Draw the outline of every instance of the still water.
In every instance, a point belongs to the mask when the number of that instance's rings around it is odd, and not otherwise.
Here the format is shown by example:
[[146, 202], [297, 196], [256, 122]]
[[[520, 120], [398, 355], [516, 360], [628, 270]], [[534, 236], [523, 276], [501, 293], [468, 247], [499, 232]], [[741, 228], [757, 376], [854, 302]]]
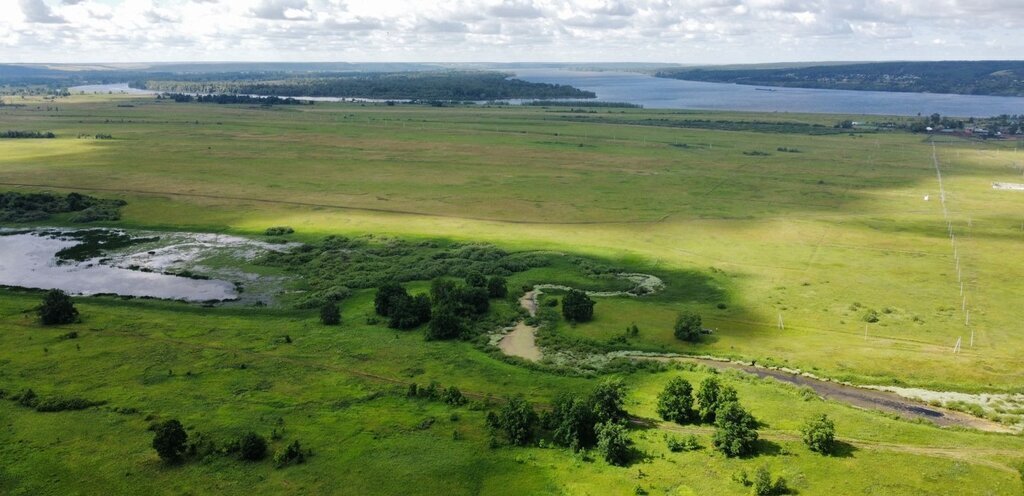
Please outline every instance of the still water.
[[193, 301], [230, 300], [239, 297], [233, 283], [217, 280], [199, 280], [153, 272], [146, 272], [103, 264], [98, 258], [80, 262], [59, 260], [55, 255], [62, 249], [77, 245], [80, 241], [63, 236], [39, 232], [0, 235], [0, 285], [44, 289], [61, 289], [73, 295], [112, 294]]

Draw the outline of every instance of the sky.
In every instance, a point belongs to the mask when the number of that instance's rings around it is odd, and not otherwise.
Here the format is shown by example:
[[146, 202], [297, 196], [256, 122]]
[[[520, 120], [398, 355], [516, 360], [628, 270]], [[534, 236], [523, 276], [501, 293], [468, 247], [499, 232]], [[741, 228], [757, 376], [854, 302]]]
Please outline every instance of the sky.
[[192, 61], [471, 62], [656, 62], [693, 64], [819, 61], [1020, 59], [1024, 53], [1024, 0], [438, 0], [0, 0], [0, 62], [107, 63]]

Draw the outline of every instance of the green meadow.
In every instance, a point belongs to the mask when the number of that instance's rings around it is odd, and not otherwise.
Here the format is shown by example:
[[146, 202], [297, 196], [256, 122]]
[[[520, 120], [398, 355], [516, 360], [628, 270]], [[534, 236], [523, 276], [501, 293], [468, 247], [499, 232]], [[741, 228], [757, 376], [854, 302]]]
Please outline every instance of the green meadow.
[[[57, 139], [0, 139], [0, 191], [79, 193], [128, 201], [117, 227], [259, 235], [269, 226], [292, 226], [292, 240], [314, 243], [329, 235], [390, 236], [416, 240], [492, 243], [508, 251], [552, 251], [653, 274], [667, 282], [665, 290], [651, 296], [598, 298], [593, 321], [552, 329], [568, 341], [606, 346], [633, 323], [640, 329], [629, 349], [719, 356], [784, 366], [855, 383], [969, 392], [1023, 393], [1021, 314], [1014, 297], [1024, 291], [1024, 192], [992, 189], [992, 182], [1021, 182], [1024, 159], [1017, 142], [938, 139], [897, 131], [834, 132], [840, 120], [900, 120], [877, 117], [612, 109], [572, 112], [565, 108], [347, 104], [277, 107], [177, 103], [119, 96], [75, 96], [54, 101], [4, 98], [22, 107], [0, 106], [0, 129], [53, 131]], [[616, 373], [628, 386], [627, 410], [645, 422], [630, 429], [638, 459], [626, 468], [610, 466], [598, 456], [540, 445], [523, 448], [490, 445], [484, 411], [519, 393], [543, 410], [560, 391], [586, 392], [603, 378], [569, 375], [508, 360], [476, 343], [424, 341], [423, 330], [395, 331], [373, 322], [373, 290], [360, 290], [341, 302], [342, 326], [322, 327], [316, 311], [280, 306], [249, 308], [101, 297], [77, 299], [82, 322], [56, 328], [40, 327], [32, 312], [40, 292], [0, 289], [0, 389], [87, 398], [107, 404], [81, 411], [42, 413], [0, 399], [0, 494], [633, 494], [750, 494], [734, 477], [766, 466], [799, 494], [1020, 494], [1024, 441], [1017, 435], [943, 429], [842, 405], [775, 382], [724, 373], [745, 407], [762, 423], [758, 457], [730, 459], [711, 449], [711, 428], [655, 423], [656, 395], [677, 374], [696, 384], [711, 372], [701, 367]], [[177, 466], [162, 464], [151, 447], [151, 422], [179, 418], [189, 431], [225, 441], [251, 430], [270, 437], [274, 450], [297, 438], [313, 452], [305, 464], [282, 468], [215, 456]], [[598, 290], [614, 284], [587, 276], [565, 263], [512, 275], [509, 299], [493, 303], [496, 313], [511, 314], [523, 284], [558, 283]], [[835, 419], [843, 450], [830, 458], [811, 453], [800, 441], [800, 425], [820, 412]], [[454, 385], [476, 401], [472, 409], [405, 397], [407, 384]], [[674, 339], [672, 324], [682, 310], [696, 310], [713, 333], [696, 345]], [[703, 448], [678, 454], [667, 450], [664, 436], [696, 435]], [[964, 299], [946, 221], [956, 234]], [[932, 158], [934, 146], [943, 178], [946, 215]]]

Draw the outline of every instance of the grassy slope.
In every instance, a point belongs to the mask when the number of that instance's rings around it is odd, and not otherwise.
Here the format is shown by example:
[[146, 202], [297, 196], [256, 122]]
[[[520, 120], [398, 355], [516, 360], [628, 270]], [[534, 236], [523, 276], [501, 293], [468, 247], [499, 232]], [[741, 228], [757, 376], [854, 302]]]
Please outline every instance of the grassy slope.
[[[960, 303], [927, 146], [908, 134], [828, 137], [561, 123], [541, 109], [448, 109], [342, 106], [268, 110], [206, 105], [163, 105], [77, 97], [56, 112], [1, 109], [0, 128], [54, 130], [61, 139], [0, 141], [0, 182], [115, 189], [130, 202], [121, 225], [255, 233], [270, 225], [293, 225], [301, 236], [367, 232], [494, 241], [513, 248], [549, 248], [619, 259], [668, 276], [669, 291], [646, 300], [602, 299], [595, 321], [563, 332], [602, 340], [634, 321], [642, 327], [638, 346], [773, 359], [835, 375], [873, 381], [900, 380], [965, 389], [1015, 387], [1022, 375], [1014, 360], [1024, 343], [1015, 331], [1020, 264], [1011, 263], [1020, 230], [1018, 193], [991, 191], [990, 180], [1014, 181], [1013, 152], [961, 143], [940, 147], [951, 213], [957, 223], [977, 334], [974, 348], [952, 357], [951, 342], [965, 331], [955, 307]], [[769, 383], [738, 383], [743, 401], [767, 426], [766, 456], [744, 461], [727, 460], [708, 451], [670, 455], [656, 430], [633, 434], [653, 459], [625, 470], [576, 459], [560, 449], [487, 450], [481, 413], [462, 410], [454, 423], [447, 408], [403, 399], [400, 385], [366, 376], [457, 385], [465, 390], [498, 395], [521, 393], [542, 404], [558, 390], [585, 390], [594, 382], [539, 374], [494, 360], [465, 344], [424, 343], [421, 337], [363, 325], [369, 294], [345, 302], [345, 326], [324, 330], [309, 313], [197, 309], [169, 303], [92, 299], [83, 305], [82, 339], [59, 341], [64, 330], [40, 330], [24, 312], [38, 297], [4, 291], [0, 296], [0, 378], [4, 388], [73, 394], [143, 410], [127, 417], [105, 409], [38, 415], [3, 401], [2, 459], [0, 491], [27, 494], [134, 490], [179, 493], [217, 487], [226, 494], [259, 492], [400, 491], [471, 493], [623, 493], [638, 485], [675, 494], [741, 494], [748, 490], [728, 480], [732, 473], [766, 464], [806, 494], [838, 493], [1017, 493], [1020, 438], [942, 431], [818, 401], [805, 402], [792, 390]], [[175, 417], [216, 436], [230, 436], [252, 428], [267, 434], [278, 417], [285, 419], [285, 441], [298, 438], [317, 452], [310, 464], [281, 471], [219, 459], [171, 470], [159, 466], [149, 447], [146, 416]], [[798, 422], [821, 410], [833, 415], [854, 449], [849, 457], [820, 459], [795, 440]], [[695, 350], [670, 338], [670, 322], [681, 307], [697, 308], [718, 334]], [[655, 395], [670, 373], [627, 377], [635, 388], [630, 410], [651, 417]], [[662, 113], [670, 118], [833, 121], [821, 116]], [[863, 339], [862, 311], [894, 307]], [[574, 277], [555, 268], [526, 274], [512, 283]], [[419, 212], [415, 215], [258, 201], [254, 199]], [[79, 133], [113, 133], [114, 141], [74, 140]], [[439, 419], [428, 431], [413, 428], [428, 415]], [[297, 338], [291, 346], [274, 342], [281, 333]], [[779, 311], [784, 312], [787, 331], [774, 329]], [[799, 147], [801, 154], [776, 153], [778, 146]], [[753, 150], [772, 152], [767, 158], [742, 155]], [[88, 473], [93, 487], [75, 486]], [[669, 143], [711, 146], [683, 149]], [[454, 428], [466, 439], [452, 441]]]
[[[372, 309], [366, 293], [346, 304], [346, 324], [339, 328], [320, 327], [312, 315], [269, 310], [260, 312], [200, 309], [169, 303], [91, 299], [81, 301], [85, 322], [59, 329], [42, 329], [23, 311], [35, 303], [37, 295], [6, 292], [0, 303], [0, 349], [19, 351], [2, 353], [5, 389], [32, 387], [43, 396], [58, 394], [110, 401], [107, 406], [85, 411], [42, 414], [0, 400], [6, 428], [0, 434], [0, 453], [7, 462], [0, 472], [0, 490], [8, 494], [52, 494], [139, 491], [170, 494], [216, 490], [224, 494], [263, 493], [394, 493], [423, 494], [624, 493], [637, 485], [674, 494], [744, 494], [747, 489], [729, 480], [733, 473], [766, 465], [806, 493], [840, 492], [963, 493], [1014, 494], [1020, 489], [1014, 466], [1024, 445], [1018, 437], [941, 430], [818, 400], [805, 400], [797, 391], [772, 382], [730, 377], [744, 403], [764, 423], [762, 456], [748, 460], [728, 460], [708, 449], [676, 455], [665, 450], [663, 434], [697, 434], [705, 448], [710, 445], [710, 430], [699, 427], [635, 430], [633, 437], [648, 459], [625, 469], [578, 458], [561, 449], [488, 449], [482, 413], [403, 398], [405, 381], [454, 383], [468, 393], [526, 394], [535, 402], [546, 403], [557, 390], [586, 390], [591, 381], [540, 374], [496, 361], [465, 344], [423, 342], [421, 332], [400, 333], [360, 323]], [[267, 435], [283, 418], [284, 436], [275, 448], [297, 438], [316, 453], [306, 465], [275, 471], [269, 463], [247, 464], [218, 457], [172, 469], [161, 465], [150, 448], [149, 419], [179, 418], [189, 427], [223, 440], [252, 429]], [[809, 453], [797, 439], [801, 421], [821, 411], [835, 418], [846, 443], [841, 457], [825, 458]], [[629, 375], [631, 413], [654, 418], [655, 395], [672, 375], [680, 374], [696, 383], [706, 375], [698, 371]], [[140, 413], [127, 415], [111, 411], [116, 407], [137, 407]], [[81, 334], [75, 341], [58, 338], [73, 328]], [[428, 416], [437, 421], [424, 431], [415, 427]], [[275, 339], [284, 334], [292, 336], [292, 345]], [[451, 439], [455, 429], [463, 439]]]

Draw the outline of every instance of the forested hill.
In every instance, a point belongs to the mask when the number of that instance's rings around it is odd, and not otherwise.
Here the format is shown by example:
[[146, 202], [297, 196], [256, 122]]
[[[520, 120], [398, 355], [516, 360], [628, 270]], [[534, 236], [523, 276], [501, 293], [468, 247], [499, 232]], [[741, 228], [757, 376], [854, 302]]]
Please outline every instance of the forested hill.
[[745, 69], [741, 67], [725, 69], [705, 68], [683, 68], [672, 70], [661, 70], [655, 74], [659, 77], [698, 81], [771, 86], [832, 89], [941, 93], [1008, 96], [1024, 96], [1024, 61], [944, 61], [940, 62], [885, 62], [770, 69], [760, 68]]
[[596, 94], [566, 85], [527, 82], [512, 78], [506, 73], [487, 71], [434, 71], [427, 72], [365, 73], [269, 79], [259, 78], [212, 80], [208, 78], [177, 78], [173, 80], [146, 80], [134, 82], [131, 86], [158, 91], [205, 94], [210, 93], [289, 96], [369, 98], [374, 99], [407, 99], [463, 101], [519, 98], [534, 99], [561, 98], [595, 98]]

